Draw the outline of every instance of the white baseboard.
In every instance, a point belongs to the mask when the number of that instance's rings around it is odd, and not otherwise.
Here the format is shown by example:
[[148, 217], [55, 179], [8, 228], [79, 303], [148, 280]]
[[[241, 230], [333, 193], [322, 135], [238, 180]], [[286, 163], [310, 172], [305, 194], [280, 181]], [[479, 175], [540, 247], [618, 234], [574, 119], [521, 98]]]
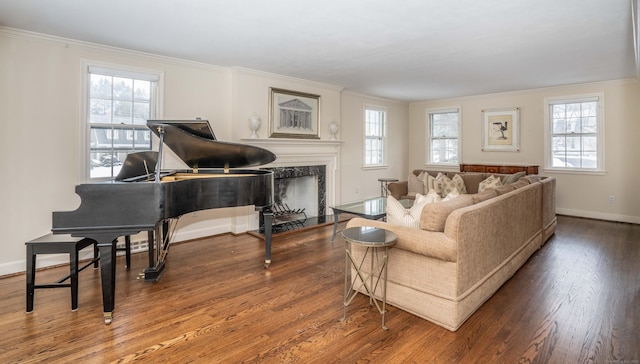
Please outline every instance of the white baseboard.
[[636, 224], [640, 224], [640, 217], [631, 216], [615, 214], [609, 214], [605, 213], [588, 211], [567, 209], [556, 209], [556, 213], [560, 215], [564, 215], [603, 220]]

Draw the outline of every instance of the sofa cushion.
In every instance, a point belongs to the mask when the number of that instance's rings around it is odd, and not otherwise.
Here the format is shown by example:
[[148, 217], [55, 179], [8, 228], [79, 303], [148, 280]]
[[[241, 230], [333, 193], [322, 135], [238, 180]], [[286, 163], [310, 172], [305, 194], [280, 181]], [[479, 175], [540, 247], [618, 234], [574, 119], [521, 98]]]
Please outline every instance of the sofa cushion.
[[419, 227], [419, 222], [421, 213], [425, 205], [434, 201], [435, 200], [434, 195], [429, 196], [425, 196], [421, 194], [416, 194], [416, 198], [412, 207], [407, 209], [396, 199], [392, 196], [387, 196], [387, 205], [386, 210], [387, 218], [387, 222], [391, 224], [417, 228]]
[[502, 195], [506, 193], [510, 192], [516, 189], [517, 188], [513, 185], [515, 184], [508, 184], [506, 185], [502, 185], [495, 187], [491, 187], [499, 194], [497, 195]]
[[470, 194], [474, 194], [478, 192], [478, 187], [480, 183], [484, 178], [484, 175], [481, 173], [475, 173], [472, 172], [468, 173], [462, 173], [458, 175], [463, 179], [466, 187], [466, 193]]
[[424, 207], [420, 216], [420, 220], [419, 227], [424, 230], [442, 232], [444, 232], [444, 229], [447, 217], [454, 211], [459, 208], [469, 206], [473, 204], [473, 199], [471, 195], [460, 195], [459, 197], [448, 201], [441, 201], [428, 204]]
[[530, 184], [529, 180], [524, 178], [520, 178], [519, 180], [511, 184], [514, 186], [515, 190], [516, 189], [526, 186]]
[[490, 188], [494, 188], [502, 185], [500, 178], [496, 177], [492, 175], [480, 182], [479, 186], [478, 187], [478, 193], [483, 192], [485, 189]]
[[474, 204], [485, 201], [491, 198], [498, 196], [497, 190], [493, 189], [485, 189], [484, 191], [479, 193], [473, 194], [471, 194], [473, 201]]

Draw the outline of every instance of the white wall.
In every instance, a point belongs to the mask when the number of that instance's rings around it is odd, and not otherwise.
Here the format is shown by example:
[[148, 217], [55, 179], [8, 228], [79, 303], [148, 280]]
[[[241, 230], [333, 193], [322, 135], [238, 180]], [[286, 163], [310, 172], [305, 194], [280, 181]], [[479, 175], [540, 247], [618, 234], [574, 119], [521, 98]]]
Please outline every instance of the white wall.
[[310, 81], [286, 77], [258, 71], [241, 68], [233, 68], [231, 72], [232, 76], [231, 92], [233, 97], [232, 103], [233, 139], [238, 140], [250, 137], [251, 133], [248, 123], [249, 116], [255, 112], [261, 117], [262, 122], [258, 132], [260, 139], [269, 138], [269, 97], [271, 87], [312, 94], [320, 96], [320, 117], [318, 130], [321, 141], [331, 138], [328, 128], [329, 123], [333, 120], [340, 123], [340, 97], [341, 87]]
[[[322, 140], [329, 139], [328, 123], [333, 120], [340, 122], [341, 87], [243, 69], [232, 69], [184, 61], [43, 35], [0, 28], [0, 119], [3, 141], [0, 145], [0, 169], [2, 173], [0, 191], [2, 204], [0, 226], [3, 235], [0, 259], [0, 276], [25, 270], [25, 253], [24, 242], [50, 232], [52, 211], [74, 211], [81, 203], [73, 188], [81, 182], [79, 156], [82, 151], [80, 130], [81, 120], [81, 62], [85, 60], [161, 71], [164, 77], [163, 111], [159, 117], [166, 119], [192, 119], [198, 117], [209, 120], [219, 140], [236, 141], [249, 137], [248, 116], [256, 111], [264, 121], [259, 131], [261, 138], [267, 138], [269, 86], [321, 95], [320, 134]], [[256, 214], [251, 206], [201, 211], [181, 217], [176, 241], [227, 232], [240, 233], [254, 227]], [[164, 168], [184, 168], [183, 164], [166, 148]], [[39, 266], [67, 262], [65, 257], [48, 256], [39, 260]]]
[[[342, 119], [340, 137], [344, 142], [342, 149], [341, 174], [341, 197], [339, 202], [347, 202], [367, 198], [375, 197], [380, 195], [380, 184], [377, 178], [396, 178], [400, 180], [406, 180], [408, 175], [408, 161], [409, 145], [406, 140], [409, 134], [408, 103], [382, 99], [345, 91], [342, 95]], [[368, 169], [363, 168], [364, 154], [363, 144], [364, 136], [364, 105], [387, 107], [386, 152], [387, 166], [382, 168]]]
[[[433, 101], [416, 102], [410, 105], [410, 143], [409, 164], [410, 169], [425, 168], [425, 137], [426, 109], [461, 105], [462, 111], [462, 163], [529, 163], [541, 165], [540, 174], [557, 177], [557, 213], [635, 223], [640, 223], [640, 196], [637, 192], [637, 182], [640, 177], [640, 169], [635, 161], [640, 155], [640, 122], [640, 85], [637, 80], [621, 80], [607, 82], [530, 90]], [[544, 129], [545, 111], [544, 98], [549, 97], [586, 94], [603, 92], [605, 101], [605, 175], [594, 175], [558, 173], [543, 170], [544, 162]], [[481, 152], [481, 127], [482, 109], [520, 107], [521, 152]], [[615, 204], [609, 204], [608, 198], [611, 194], [616, 196]]]

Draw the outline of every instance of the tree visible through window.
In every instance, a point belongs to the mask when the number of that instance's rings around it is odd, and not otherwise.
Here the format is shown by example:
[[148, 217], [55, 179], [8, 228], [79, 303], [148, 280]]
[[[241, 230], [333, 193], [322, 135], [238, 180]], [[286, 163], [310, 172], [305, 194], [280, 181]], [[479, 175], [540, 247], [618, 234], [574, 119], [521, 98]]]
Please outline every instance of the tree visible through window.
[[159, 76], [142, 74], [96, 67], [89, 67], [88, 84], [88, 104], [87, 121], [89, 128], [89, 178], [112, 178], [118, 174], [128, 152], [151, 150], [151, 132], [146, 126], [146, 120], [154, 118], [156, 86]]
[[427, 135], [429, 148], [428, 149], [427, 164], [458, 164], [459, 160], [459, 132], [460, 128], [459, 121], [459, 109], [453, 109], [451, 110], [440, 110], [428, 112], [428, 118]]
[[380, 166], [384, 165], [385, 126], [386, 118], [386, 109], [373, 107], [365, 107], [365, 127], [364, 150], [364, 166]]

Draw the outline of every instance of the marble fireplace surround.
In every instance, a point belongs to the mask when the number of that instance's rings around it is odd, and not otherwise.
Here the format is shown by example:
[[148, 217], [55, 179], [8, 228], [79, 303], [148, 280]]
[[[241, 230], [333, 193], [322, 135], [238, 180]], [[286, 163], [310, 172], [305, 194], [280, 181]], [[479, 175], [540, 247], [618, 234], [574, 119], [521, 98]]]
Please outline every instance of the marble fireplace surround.
[[[326, 165], [304, 165], [306, 166], [282, 167], [262, 167], [261, 169], [273, 170], [274, 174], [274, 200], [275, 204], [283, 203], [287, 200], [286, 196], [294, 179], [301, 177], [314, 177], [316, 181], [316, 188], [311, 192], [315, 201], [312, 205], [316, 206], [315, 212], [307, 210], [307, 216], [325, 216], [326, 210]], [[291, 206], [287, 205], [286, 208], [297, 209], [304, 207], [295, 204], [295, 200]]]
[[[244, 143], [264, 148], [271, 151], [276, 155], [276, 161], [259, 167], [262, 168], [277, 168], [283, 170], [285, 174], [294, 167], [302, 167], [325, 166], [325, 186], [326, 194], [324, 199], [325, 205], [325, 214], [331, 212], [326, 207], [334, 205], [339, 192], [339, 177], [340, 147], [342, 142], [338, 141], [313, 140], [305, 139], [272, 138], [270, 139], [241, 139]], [[319, 168], [309, 168], [310, 171], [315, 171]]]

